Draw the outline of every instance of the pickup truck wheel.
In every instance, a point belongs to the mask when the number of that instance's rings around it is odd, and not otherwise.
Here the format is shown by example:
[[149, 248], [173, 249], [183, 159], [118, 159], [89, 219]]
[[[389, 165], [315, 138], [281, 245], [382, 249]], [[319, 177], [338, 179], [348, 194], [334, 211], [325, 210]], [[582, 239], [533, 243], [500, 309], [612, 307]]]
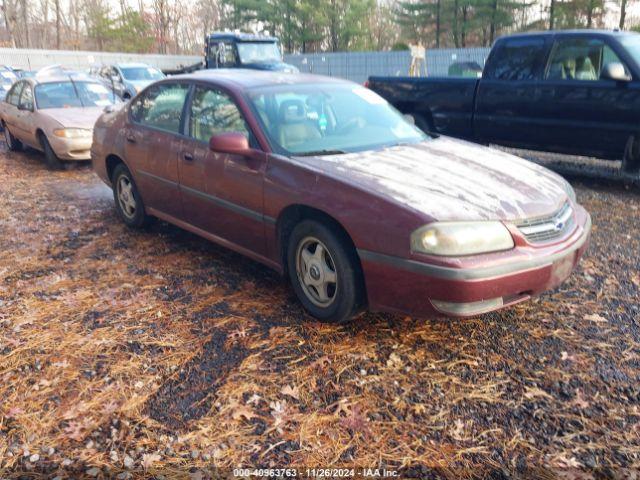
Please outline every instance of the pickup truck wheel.
[[48, 140], [44, 134], [40, 133], [39, 138], [42, 149], [45, 155], [46, 162], [49, 169], [54, 170], [59, 170], [63, 168], [63, 165], [51, 146]]
[[146, 214], [144, 204], [138, 190], [134, 180], [126, 165], [120, 163], [114, 170], [112, 178], [112, 185], [115, 203], [118, 214], [122, 220], [128, 227], [139, 229], [146, 227], [152, 222], [152, 218]]
[[623, 172], [627, 174], [638, 175], [640, 174], [640, 134], [638, 134], [630, 137], [626, 145], [622, 165]]
[[304, 220], [295, 227], [290, 235], [287, 253], [288, 272], [296, 295], [307, 311], [320, 321], [335, 323], [343, 323], [355, 316], [363, 305], [363, 287], [356, 253], [336, 229], [314, 220]]
[[4, 133], [5, 141], [9, 150], [12, 151], [17, 151], [22, 150], [22, 143], [13, 136], [4, 121], [2, 125]]

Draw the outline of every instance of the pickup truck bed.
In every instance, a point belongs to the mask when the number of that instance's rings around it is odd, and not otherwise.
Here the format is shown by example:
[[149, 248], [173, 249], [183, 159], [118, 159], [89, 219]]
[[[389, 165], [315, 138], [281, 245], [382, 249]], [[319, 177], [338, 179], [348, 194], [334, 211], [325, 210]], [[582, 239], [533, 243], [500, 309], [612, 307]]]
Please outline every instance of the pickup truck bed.
[[473, 116], [476, 91], [480, 80], [473, 78], [431, 78], [409, 77], [373, 77], [369, 78], [369, 87], [383, 97], [403, 113], [413, 115], [418, 126], [426, 130], [460, 138], [473, 139]]

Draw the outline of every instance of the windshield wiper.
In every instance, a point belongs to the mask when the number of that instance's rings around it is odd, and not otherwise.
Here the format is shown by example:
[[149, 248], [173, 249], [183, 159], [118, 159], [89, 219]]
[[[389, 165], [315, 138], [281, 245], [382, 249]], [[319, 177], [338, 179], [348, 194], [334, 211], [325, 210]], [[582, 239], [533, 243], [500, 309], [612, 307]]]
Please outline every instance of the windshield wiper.
[[344, 154], [349, 153], [343, 150], [335, 149], [326, 149], [322, 150], [312, 151], [307, 152], [297, 153], [294, 155], [299, 156], [311, 156], [334, 155]]

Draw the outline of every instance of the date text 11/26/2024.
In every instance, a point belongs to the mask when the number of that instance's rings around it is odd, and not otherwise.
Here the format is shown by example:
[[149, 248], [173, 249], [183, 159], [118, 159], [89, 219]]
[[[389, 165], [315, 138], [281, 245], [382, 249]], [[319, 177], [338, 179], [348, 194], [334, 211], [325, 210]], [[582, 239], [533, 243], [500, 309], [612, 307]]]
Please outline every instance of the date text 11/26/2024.
[[260, 469], [238, 468], [233, 470], [233, 477], [276, 477], [280, 478], [285, 477], [293, 478], [297, 477], [306, 478], [392, 478], [400, 476], [398, 471], [384, 468], [333, 468], [279, 469], [275, 468], [271, 469]]

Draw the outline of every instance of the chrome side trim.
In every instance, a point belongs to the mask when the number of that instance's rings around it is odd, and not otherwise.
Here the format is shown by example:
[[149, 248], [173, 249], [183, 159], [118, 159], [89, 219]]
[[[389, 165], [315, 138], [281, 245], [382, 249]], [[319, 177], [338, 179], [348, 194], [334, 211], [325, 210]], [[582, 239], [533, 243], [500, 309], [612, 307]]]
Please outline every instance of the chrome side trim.
[[589, 215], [584, 226], [582, 236], [567, 250], [545, 257], [526, 260], [495, 266], [471, 269], [461, 269], [432, 265], [416, 261], [359, 249], [357, 251], [361, 259], [364, 260], [387, 265], [422, 275], [450, 280], [478, 280], [491, 278], [548, 266], [574, 253], [583, 247], [589, 237], [591, 226], [591, 219]]

